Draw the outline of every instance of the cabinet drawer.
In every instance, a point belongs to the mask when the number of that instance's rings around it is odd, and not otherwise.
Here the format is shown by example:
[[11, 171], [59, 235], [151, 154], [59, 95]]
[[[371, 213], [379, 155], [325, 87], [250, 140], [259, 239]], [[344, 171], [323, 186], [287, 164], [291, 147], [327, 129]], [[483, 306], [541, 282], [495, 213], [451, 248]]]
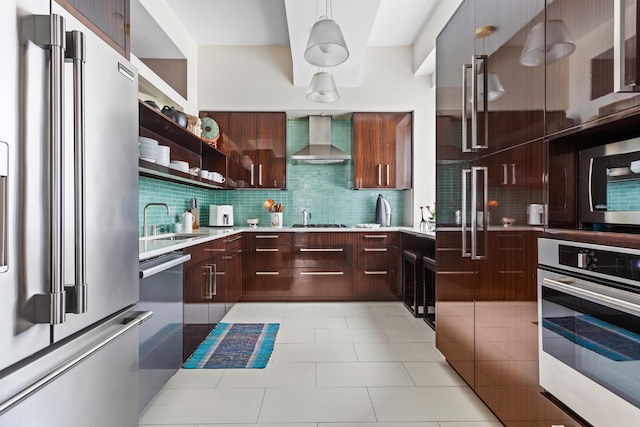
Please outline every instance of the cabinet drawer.
[[247, 233], [247, 248], [273, 247], [275, 245], [289, 245], [291, 242], [291, 233], [270, 233]]
[[313, 246], [297, 246], [293, 247], [291, 266], [296, 267], [338, 268], [350, 268], [352, 265], [352, 250], [351, 246], [337, 246], [315, 245]]
[[290, 281], [288, 268], [249, 268], [245, 273], [243, 292], [243, 297], [287, 297], [289, 294]]
[[375, 246], [381, 246], [398, 245], [399, 235], [397, 232], [366, 232], [362, 233], [358, 233], [357, 239], [359, 245], [370, 247]]
[[357, 296], [372, 298], [390, 298], [396, 296], [397, 282], [397, 271], [379, 267], [370, 269], [360, 268], [353, 271], [355, 285], [354, 294]]
[[244, 236], [241, 234], [237, 234], [228, 237], [224, 239], [221, 240], [223, 240], [225, 244], [225, 248], [227, 252], [235, 252], [235, 250], [242, 248], [244, 244]]
[[335, 297], [353, 296], [353, 275], [351, 269], [329, 268], [296, 268], [291, 270], [291, 282], [290, 297], [320, 297], [324, 299], [336, 299]]
[[297, 232], [293, 233], [293, 245], [302, 246], [309, 246], [313, 245], [330, 246], [351, 244], [353, 236], [348, 232], [322, 232]]
[[250, 252], [248, 254], [248, 260], [249, 266], [256, 269], [271, 268], [289, 268], [291, 247], [289, 246], [283, 246], [275, 245], [272, 247], [267, 247], [255, 248]]
[[370, 267], [389, 268], [395, 265], [397, 261], [397, 249], [394, 247], [380, 247], [374, 246], [372, 247], [363, 245], [357, 249], [356, 256], [356, 261], [355, 265], [363, 267]]

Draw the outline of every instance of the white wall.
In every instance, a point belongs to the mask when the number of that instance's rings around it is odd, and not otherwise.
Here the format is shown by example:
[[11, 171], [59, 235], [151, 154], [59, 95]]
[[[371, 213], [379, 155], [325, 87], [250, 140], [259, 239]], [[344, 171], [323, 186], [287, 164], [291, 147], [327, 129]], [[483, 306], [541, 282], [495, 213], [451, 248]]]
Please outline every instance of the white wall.
[[250, 111], [285, 111], [294, 115], [323, 112], [330, 114], [358, 111], [414, 111], [414, 163], [413, 222], [417, 225], [419, 221], [419, 205], [432, 204], [435, 199], [435, 89], [431, 87], [431, 77], [423, 75], [413, 75], [414, 62], [413, 47], [376, 47], [367, 49], [362, 68], [362, 84], [356, 88], [338, 88], [340, 98], [337, 102], [329, 104], [317, 104], [306, 100], [306, 87], [293, 87], [291, 54], [289, 47], [274, 47], [200, 46], [198, 60], [198, 110]]
[[173, 100], [181, 104], [186, 113], [198, 116], [197, 102], [198, 96], [198, 46], [188, 32], [177, 18], [168, 4], [164, 1], [150, 0], [140, 0], [140, 2], [147, 10], [182, 53], [187, 61], [187, 98], [185, 99], [175, 92], [154, 73], [148, 67], [141, 65], [143, 63], [137, 59], [133, 62], [139, 69], [141, 74], [161, 90], [169, 92]]

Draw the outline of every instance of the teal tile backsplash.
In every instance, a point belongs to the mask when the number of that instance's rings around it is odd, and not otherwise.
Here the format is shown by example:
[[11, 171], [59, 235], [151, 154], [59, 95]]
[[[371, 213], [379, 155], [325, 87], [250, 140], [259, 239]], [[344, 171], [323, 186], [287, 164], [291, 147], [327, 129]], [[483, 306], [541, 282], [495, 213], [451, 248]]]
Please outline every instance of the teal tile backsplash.
[[[261, 226], [270, 224], [270, 215], [263, 207], [263, 202], [269, 198], [285, 206], [284, 225], [289, 226], [301, 222], [301, 213], [304, 208], [311, 214], [309, 223], [333, 223], [350, 225], [375, 222], [375, 207], [378, 194], [382, 194], [389, 202], [392, 208], [392, 225], [402, 225], [404, 192], [397, 190], [353, 190], [353, 165], [351, 161], [341, 165], [300, 165], [288, 160], [287, 169], [287, 190], [209, 190], [142, 177], [140, 179], [140, 224], [142, 224], [142, 210], [145, 204], [151, 201], [158, 201], [168, 203], [172, 210], [172, 214], [182, 212], [188, 208], [190, 198], [195, 197], [200, 201], [201, 225], [208, 225], [209, 204], [228, 204], [234, 206], [234, 222], [236, 226], [246, 226], [247, 218], [259, 218]], [[294, 153], [308, 144], [308, 119], [287, 119], [287, 159]], [[332, 119], [332, 143], [343, 151], [352, 153], [352, 128], [350, 120]], [[148, 224], [168, 224], [166, 212], [162, 208], [154, 207], [148, 210]]]

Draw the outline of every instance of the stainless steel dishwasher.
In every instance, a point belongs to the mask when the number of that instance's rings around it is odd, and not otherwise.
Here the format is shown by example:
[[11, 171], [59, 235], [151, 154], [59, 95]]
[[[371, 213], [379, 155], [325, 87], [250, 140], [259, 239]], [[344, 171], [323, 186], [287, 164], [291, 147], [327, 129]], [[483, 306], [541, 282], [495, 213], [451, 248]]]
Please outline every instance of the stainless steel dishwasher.
[[139, 413], [142, 414], [163, 386], [182, 365], [183, 357], [182, 351], [183, 341], [183, 264], [191, 259], [191, 255], [185, 255], [180, 251], [167, 254], [139, 262], [140, 291], [139, 306], [141, 310], [153, 311], [153, 316], [140, 327], [139, 350]]

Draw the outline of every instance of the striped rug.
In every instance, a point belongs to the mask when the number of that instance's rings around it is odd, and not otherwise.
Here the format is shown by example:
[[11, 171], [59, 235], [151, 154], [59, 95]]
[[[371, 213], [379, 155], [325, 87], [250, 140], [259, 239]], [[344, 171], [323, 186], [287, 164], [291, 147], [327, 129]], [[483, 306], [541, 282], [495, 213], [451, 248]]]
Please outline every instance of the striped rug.
[[216, 369], [245, 368], [265, 368], [273, 350], [276, 336], [279, 327], [279, 323], [253, 324], [231, 323], [219, 323], [198, 347], [182, 367], [189, 369], [203, 368]]

